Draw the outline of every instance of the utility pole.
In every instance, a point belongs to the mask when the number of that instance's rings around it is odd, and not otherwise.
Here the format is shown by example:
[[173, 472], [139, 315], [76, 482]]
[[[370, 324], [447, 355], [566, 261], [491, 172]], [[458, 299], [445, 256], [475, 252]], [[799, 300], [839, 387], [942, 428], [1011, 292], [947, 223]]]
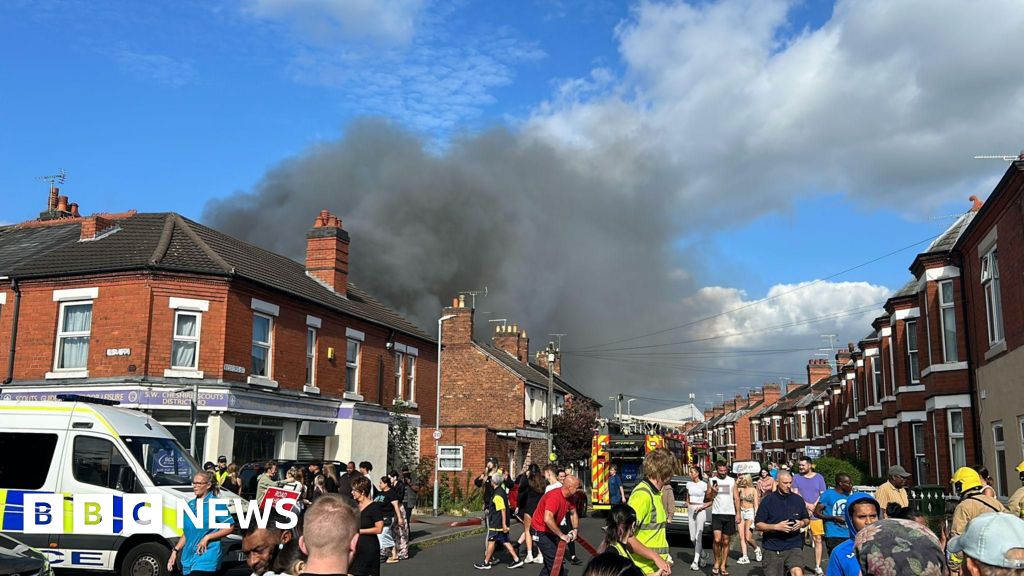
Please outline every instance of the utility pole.
[[553, 447], [553, 442], [552, 425], [554, 413], [554, 367], [559, 351], [554, 342], [549, 342], [546, 350], [548, 365], [548, 392], [547, 427], [548, 449], [549, 457], [554, 454]]

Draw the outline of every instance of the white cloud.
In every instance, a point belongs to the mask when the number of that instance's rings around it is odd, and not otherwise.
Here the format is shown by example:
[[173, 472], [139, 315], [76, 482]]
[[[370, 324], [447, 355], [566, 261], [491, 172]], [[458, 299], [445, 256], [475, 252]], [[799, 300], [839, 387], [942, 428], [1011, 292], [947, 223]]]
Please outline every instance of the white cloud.
[[249, 13], [261, 19], [284, 22], [292, 28], [298, 37], [320, 44], [327, 44], [341, 40], [365, 40], [390, 44], [406, 44], [412, 39], [416, 31], [416, 22], [425, 5], [424, 0], [249, 0], [247, 7]]
[[110, 48], [107, 53], [125, 73], [136, 77], [149, 79], [163, 85], [176, 88], [191, 83], [197, 75], [195, 70], [190, 63], [161, 54], [138, 52], [122, 42]]
[[1012, 72], [1013, 54], [1024, 52], [1024, 12], [1014, 0], [985, 2], [872, 0], [837, 3], [833, 16], [820, 30], [792, 32], [788, 16], [792, 4], [776, 0], [730, 0], [696, 5], [679, 2], [641, 2], [616, 31], [625, 73], [596, 92], [577, 88], [596, 86], [591, 78], [569, 81], [551, 100], [538, 108], [527, 124], [527, 133], [585, 153], [575, 157], [590, 169], [614, 168], [613, 177], [628, 181], [637, 169], [649, 170], [651, 159], [675, 177], [676, 197], [685, 204], [679, 218], [698, 226], [753, 217], [805, 193], [844, 191], [866, 203], [883, 202], [908, 213], [922, 213], [943, 202], [986, 191], [999, 167], [970, 159], [974, 154], [1015, 152], [1024, 116], [1024, 77]]

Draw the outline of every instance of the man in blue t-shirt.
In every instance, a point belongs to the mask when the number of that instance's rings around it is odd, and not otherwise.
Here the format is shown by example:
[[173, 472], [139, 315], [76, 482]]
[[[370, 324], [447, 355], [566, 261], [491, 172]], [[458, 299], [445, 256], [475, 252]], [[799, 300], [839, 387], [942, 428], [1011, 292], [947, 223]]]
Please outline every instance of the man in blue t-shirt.
[[832, 552], [829, 558], [826, 576], [861, 576], [861, 568], [855, 550], [855, 537], [859, 531], [881, 519], [881, 508], [879, 504], [871, 495], [863, 493], [856, 493], [849, 496], [846, 503], [845, 512], [846, 524], [848, 528], [848, 539], [839, 544]]
[[815, 516], [824, 521], [825, 531], [824, 535], [826, 548], [829, 554], [841, 543], [849, 537], [849, 531], [846, 525], [845, 514], [847, 499], [852, 493], [853, 488], [852, 481], [849, 475], [844, 473], [836, 474], [836, 488], [827, 490], [819, 499], [814, 511]]

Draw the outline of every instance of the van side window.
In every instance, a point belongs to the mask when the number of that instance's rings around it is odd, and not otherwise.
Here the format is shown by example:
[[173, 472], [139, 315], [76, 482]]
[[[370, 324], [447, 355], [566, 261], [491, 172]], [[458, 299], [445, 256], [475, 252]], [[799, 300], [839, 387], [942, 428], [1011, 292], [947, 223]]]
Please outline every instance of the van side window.
[[115, 447], [113, 443], [105, 439], [87, 436], [77, 436], [74, 441], [73, 462], [73, 477], [80, 482], [112, 489], [121, 489], [119, 485], [119, 478], [128, 473], [134, 476], [128, 464]]
[[58, 437], [51, 433], [0, 432], [0, 453], [10, 465], [0, 467], [0, 489], [36, 490], [42, 488], [48, 475]]

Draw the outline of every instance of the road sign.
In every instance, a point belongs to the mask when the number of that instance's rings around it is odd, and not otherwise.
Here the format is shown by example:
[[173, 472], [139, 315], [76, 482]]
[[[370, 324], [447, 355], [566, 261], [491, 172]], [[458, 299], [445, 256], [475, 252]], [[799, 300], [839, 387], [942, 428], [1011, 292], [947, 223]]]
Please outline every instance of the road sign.
[[809, 446], [804, 448], [804, 452], [807, 457], [814, 459], [820, 458], [823, 454], [823, 449], [819, 447], [813, 447]]
[[442, 434], [440, 430], [434, 430], [432, 434], [434, 440], [440, 440], [442, 436]]

